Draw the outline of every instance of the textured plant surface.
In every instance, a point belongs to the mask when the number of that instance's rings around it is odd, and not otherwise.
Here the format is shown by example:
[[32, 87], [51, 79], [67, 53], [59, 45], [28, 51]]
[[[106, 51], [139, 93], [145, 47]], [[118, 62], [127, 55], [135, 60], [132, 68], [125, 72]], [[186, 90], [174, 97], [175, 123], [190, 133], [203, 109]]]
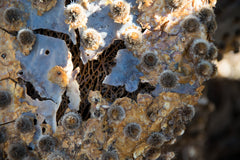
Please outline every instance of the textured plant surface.
[[216, 66], [211, 62], [217, 58], [218, 49], [213, 45], [213, 34], [217, 27], [213, 8], [217, 1], [193, 0], [153, 0], [149, 1], [141, 0], [96, 0], [90, 1], [86, 0], [71, 2], [60, 0], [13, 0], [0, 2], [1, 23], [0, 38], [0, 147], [0, 159], [56, 159], [97, 160], [118, 159], [122, 160], [133, 159], [141, 160], [172, 159], [176, 156], [171, 147], [176, 141], [178, 137], [183, 135], [187, 125], [195, 115], [195, 108], [204, 88], [203, 83], [216, 74]]

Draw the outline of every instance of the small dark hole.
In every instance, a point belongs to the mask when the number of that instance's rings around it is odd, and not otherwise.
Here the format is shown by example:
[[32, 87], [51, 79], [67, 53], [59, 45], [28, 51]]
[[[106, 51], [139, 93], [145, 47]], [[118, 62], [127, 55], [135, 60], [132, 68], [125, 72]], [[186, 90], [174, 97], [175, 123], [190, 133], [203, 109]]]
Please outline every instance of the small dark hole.
[[45, 133], [46, 130], [43, 126], [42, 131], [42, 133]]
[[27, 146], [28, 150], [33, 150], [33, 148], [29, 146], [28, 147]]
[[4, 60], [5, 59], [7, 55], [6, 53], [2, 53], [1, 56]]
[[19, 71], [18, 73], [19, 75], [23, 75], [23, 71]]
[[37, 119], [34, 119], [34, 125], [37, 125]]
[[45, 52], [46, 55], [49, 55], [50, 53], [49, 49], [48, 51], [47, 49]]

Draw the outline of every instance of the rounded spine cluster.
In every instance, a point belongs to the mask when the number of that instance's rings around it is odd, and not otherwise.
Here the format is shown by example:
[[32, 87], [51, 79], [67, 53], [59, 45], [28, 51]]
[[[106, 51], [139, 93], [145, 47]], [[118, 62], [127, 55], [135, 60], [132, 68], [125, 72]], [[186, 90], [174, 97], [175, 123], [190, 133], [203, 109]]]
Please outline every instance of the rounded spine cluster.
[[70, 28], [77, 29], [77, 28], [81, 28], [85, 27], [88, 19], [87, 18], [85, 9], [79, 4], [75, 3], [71, 3], [65, 8], [64, 13], [66, 17], [65, 23], [70, 24]]
[[34, 130], [34, 123], [32, 119], [26, 116], [21, 116], [16, 120], [15, 124], [15, 128], [20, 132], [24, 134], [31, 132]]
[[160, 75], [160, 85], [165, 89], [171, 89], [176, 87], [178, 83], [178, 79], [176, 74], [170, 70], [167, 70], [163, 71]]
[[198, 31], [199, 31], [200, 25], [199, 19], [197, 17], [193, 16], [188, 16], [183, 20], [182, 25], [182, 26], [185, 32], [186, 31], [188, 33], [194, 33]]
[[7, 8], [4, 12], [3, 14], [4, 20], [7, 24], [14, 25], [16, 25], [21, 19], [21, 13], [20, 9], [13, 7], [9, 7], [11, 8]]
[[65, 114], [62, 118], [61, 122], [64, 128], [68, 130], [75, 130], [80, 128], [82, 122], [82, 118], [81, 117], [78, 113], [73, 112], [69, 112]]
[[107, 113], [110, 120], [114, 122], [118, 122], [122, 121], [125, 117], [125, 111], [123, 107], [119, 105], [115, 105], [117, 106], [112, 106], [108, 111], [108, 113]]
[[46, 160], [67, 160], [68, 159], [67, 156], [64, 156], [66, 155], [58, 151], [57, 151], [55, 152], [54, 152], [48, 155]]
[[134, 140], [137, 140], [141, 134], [142, 130], [140, 125], [137, 123], [128, 123], [124, 128], [124, 134], [125, 136], [130, 138]]
[[165, 134], [164, 136], [162, 133], [158, 132], [154, 132], [148, 137], [147, 142], [148, 144], [154, 147], [159, 147], [163, 145], [166, 140]]
[[125, 34], [124, 41], [127, 48], [132, 49], [137, 49], [140, 45], [142, 42], [142, 34], [139, 30], [133, 29], [135, 30], [132, 29], [128, 30]]
[[88, 28], [88, 29], [82, 32], [81, 37], [81, 45], [82, 45], [84, 49], [93, 50], [97, 50], [102, 42], [102, 38], [99, 32], [94, 29], [90, 28]]
[[209, 50], [209, 45], [208, 41], [207, 41], [203, 39], [195, 39], [191, 45], [190, 48], [190, 54], [194, 57], [199, 57], [204, 58], [207, 54]]
[[9, 145], [8, 154], [9, 158], [12, 160], [19, 160], [24, 158], [27, 157], [28, 153], [26, 146], [22, 143], [20, 142], [16, 143], [13, 143]]
[[35, 43], [36, 39], [36, 37], [32, 30], [28, 29], [20, 29], [22, 30], [18, 31], [17, 39], [18, 41], [22, 47], [24, 51], [26, 50], [30, 51]]
[[153, 67], [157, 65], [158, 59], [157, 55], [153, 53], [146, 53], [143, 57], [143, 59], [142, 60], [144, 65], [148, 67]]
[[216, 70], [216, 66], [210, 62], [205, 60], [201, 60], [197, 65], [196, 69], [199, 76], [200, 76], [206, 79], [206, 80], [210, 78], [215, 74]]
[[166, 7], [170, 9], [170, 10], [174, 10], [179, 8], [183, 3], [183, 0], [165, 0], [165, 3]]
[[116, 0], [118, 1], [114, 1], [111, 5], [110, 7], [110, 11], [111, 17], [115, 20], [113, 21], [117, 23], [121, 23], [125, 24], [129, 19], [130, 11], [130, 5], [126, 2], [123, 0]]
[[11, 104], [12, 100], [11, 95], [9, 92], [5, 91], [0, 91], [0, 110], [4, 109]]
[[50, 10], [57, 4], [57, 0], [32, 0], [32, 6], [38, 10], [40, 14], [44, 14], [43, 13], [48, 11]]
[[0, 144], [5, 143], [7, 141], [8, 137], [7, 128], [4, 127], [0, 127]]
[[118, 160], [119, 159], [117, 153], [112, 151], [111, 152], [109, 151], [105, 152], [102, 154], [101, 160]]
[[55, 149], [57, 144], [57, 140], [53, 137], [49, 135], [45, 135], [41, 136], [41, 137], [38, 142], [38, 148], [43, 152], [53, 152]]

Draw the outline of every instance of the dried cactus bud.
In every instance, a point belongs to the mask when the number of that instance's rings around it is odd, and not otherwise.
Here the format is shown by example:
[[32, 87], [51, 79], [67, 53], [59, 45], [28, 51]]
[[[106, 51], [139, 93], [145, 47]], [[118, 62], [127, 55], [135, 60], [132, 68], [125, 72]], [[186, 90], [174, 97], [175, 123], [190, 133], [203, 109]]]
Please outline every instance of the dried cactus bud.
[[5, 109], [7, 106], [11, 104], [12, 99], [10, 93], [6, 91], [0, 91], [0, 110], [3, 109]]
[[215, 73], [216, 68], [215, 65], [205, 60], [201, 60], [199, 64], [198, 62], [197, 69], [197, 71], [198, 75], [199, 75], [207, 79], [208, 79], [214, 75]]
[[178, 8], [182, 5], [183, 1], [184, 0], [165, 0], [165, 3], [166, 7], [170, 9], [170, 10], [174, 10]]
[[95, 50], [97, 50], [102, 42], [102, 38], [100, 34], [94, 29], [90, 28], [84, 31], [83, 32], [81, 36], [81, 45], [82, 45], [84, 49]]
[[209, 48], [209, 44], [206, 40], [202, 39], [195, 39], [191, 45], [190, 48], [190, 54], [192, 54], [194, 56], [198, 56], [203, 57], [207, 55]]
[[69, 112], [65, 114], [62, 118], [61, 122], [64, 128], [68, 130], [75, 130], [79, 128], [80, 128], [82, 121], [81, 116], [78, 114], [74, 112]]
[[170, 70], [166, 70], [160, 74], [160, 84], [163, 88], [168, 89], [170, 89], [176, 87], [178, 83], [178, 80], [176, 74]]
[[163, 145], [166, 140], [166, 138], [162, 133], [158, 132], [154, 132], [148, 137], [147, 142], [148, 144], [154, 147], [159, 147]]
[[119, 159], [117, 153], [115, 152], [111, 152], [107, 151], [109, 152], [104, 152], [102, 155], [101, 160], [118, 160]]
[[141, 126], [139, 124], [135, 123], [128, 123], [124, 128], [124, 135], [127, 137], [131, 138], [135, 140], [138, 139], [142, 131]]
[[20, 143], [16, 143], [10, 144], [8, 151], [8, 155], [11, 160], [17, 160], [22, 159], [28, 155], [26, 146], [22, 143], [18, 142]]
[[69, 81], [69, 80], [66, 73], [62, 67], [60, 66], [56, 66], [52, 68], [48, 73], [48, 80], [60, 86], [61, 87], [65, 88], [68, 85]]
[[18, 41], [22, 47], [31, 49], [34, 44], [36, 40], [36, 36], [35, 35], [32, 31], [33, 30], [27, 29], [22, 29], [18, 32], [17, 39]]
[[38, 143], [38, 147], [41, 151], [46, 152], [52, 152], [54, 151], [57, 144], [57, 143], [56, 139], [51, 136], [47, 135], [43, 135], [39, 140]]
[[194, 116], [195, 114], [195, 110], [194, 106], [190, 105], [185, 105], [182, 110], [182, 118], [185, 124], [190, 122]]
[[125, 117], [125, 111], [123, 107], [119, 105], [118, 106], [114, 106], [110, 107], [111, 108], [107, 111], [109, 112], [107, 113], [110, 120], [115, 122], [118, 121], [122, 121]]
[[110, 7], [110, 10], [111, 16], [114, 20], [114, 22], [119, 23], [126, 23], [128, 21], [130, 12], [130, 5], [126, 2], [122, 0], [118, 0], [118, 1], [113, 2]]
[[127, 48], [134, 49], [136, 49], [142, 42], [142, 33], [138, 30], [128, 30], [125, 35], [124, 40], [126, 41], [124, 41]]
[[66, 17], [65, 23], [70, 24], [70, 28], [76, 29], [79, 28], [85, 27], [87, 22], [87, 17], [85, 11], [85, 9], [79, 4], [75, 3], [71, 3], [65, 8], [64, 13]]
[[217, 23], [215, 19], [213, 19], [213, 20], [206, 23], [206, 25], [207, 33], [211, 34], [215, 33], [215, 32], [217, 28]]
[[29, 155], [22, 160], [40, 160], [40, 158], [33, 154], [32, 154], [30, 155]]
[[198, 16], [200, 20], [203, 24], [205, 24], [215, 18], [215, 17], [214, 13], [212, 9], [207, 7], [202, 7], [204, 8], [201, 8], [198, 14]]
[[198, 31], [200, 27], [200, 24], [198, 18], [194, 16], [189, 16], [187, 17], [183, 20], [182, 25], [183, 29], [188, 33], [193, 33]]
[[186, 127], [184, 124], [179, 124], [176, 126], [175, 127], [173, 131], [176, 136], [182, 136], [184, 134]]
[[11, 25], [17, 24], [21, 18], [22, 14], [21, 16], [21, 12], [20, 9], [13, 7], [9, 7], [11, 8], [7, 8], [4, 12], [3, 15], [5, 22]]
[[90, 158], [85, 154], [81, 154], [79, 158], [79, 160], [90, 160]]
[[212, 42], [209, 47], [209, 49], [206, 56], [206, 59], [212, 60], [216, 59], [218, 55], [218, 51], [216, 47]]
[[0, 144], [5, 143], [7, 141], [8, 137], [7, 128], [4, 127], [0, 127]]
[[144, 55], [143, 60], [144, 64], [149, 67], [152, 67], [156, 65], [158, 60], [158, 57], [153, 53], [148, 53]]
[[65, 154], [62, 153], [58, 151], [56, 152], [54, 152], [49, 155], [48, 154], [47, 160], [67, 160], [67, 156], [66, 158]]
[[57, 1], [58, 0], [32, 0], [32, 6], [38, 10], [40, 14], [44, 14], [43, 13], [50, 10], [56, 5]]
[[33, 120], [26, 116], [21, 116], [16, 120], [15, 124], [15, 128], [20, 132], [24, 134], [27, 133], [32, 132], [34, 129], [34, 124]]

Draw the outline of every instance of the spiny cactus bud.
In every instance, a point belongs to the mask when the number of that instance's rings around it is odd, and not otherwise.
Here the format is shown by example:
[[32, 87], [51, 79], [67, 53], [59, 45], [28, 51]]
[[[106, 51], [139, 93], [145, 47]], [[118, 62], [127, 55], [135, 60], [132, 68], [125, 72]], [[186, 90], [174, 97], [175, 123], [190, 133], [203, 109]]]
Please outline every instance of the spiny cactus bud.
[[6, 142], [8, 138], [7, 129], [6, 127], [0, 127], [0, 144], [1, 144]]
[[123, 0], [118, 0], [116, 1], [115, 1], [111, 4], [110, 9], [111, 16], [114, 20], [114, 22], [119, 23], [126, 23], [130, 13], [130, 5], [126, 2]]
[[6, 23], [13, 25], [17, 23], [21, 18], [21, 13], [20, 9], [13, 7], [9, 7], [11, 8], [8, 8], [4, 11], [3, 16]]
[[74, 112], [69, 112], [65, 114], [62, 118], [61, 122], [64, 128], [68, 130], [75, 130], [79, 128], [80, 128], [82, 121], [81, 116], [78, 114]]
[[27, 47], [25, 48], [30, 48], [34, 45], [36, 38], [35, 34], [31, 31], [33, 30], [27, 29], [21, 29], [18, 33], [17, 38], [18, 42], [22, 45], [21, 46]]
[[209, 49], [206, 56], [206, 59], [212, 60], [216, 59], [218, 55], [218, 51], [216, 47], [212, 42], [209, 47]]
[[215, 19], [213, 19], [213, 20], [206, 23], [206, 27], [207, 31], [208, 34], [212, 34], [215, 33], [215, 32], [217, 28], [217, 23]]
[[158, 58], [154, 53], [148, 53], [144, 55], [143, 60], [144, 64], [146, 64], [146, 66], [151, 67], [155, 66], [157, 64]]
[[90, 160], [88, 156], [85, 154], [81, 154], [79, 160]]
[[40, 15], [47, 11], [51, 10], [56, 4], [57, 2], [57, 0], [32, 0], [32, 6], [38, 10]]
[[3, 109], [5, 109], [7, 106], [11, 104], [12, 99], [10, 93], [6, 91], [0, 91], [0, 110]]
[[158, 132], [154, 132], [148, 137], [147, 142], [148, 144], [154, 147], [159, 147], [163, 145], [166, 140], [166, 138], [162, 133]]
[[43, 135], [39, 140], [38, 143], [38, 147], [41, 151], [46, 152], [52, 152], [54, 151], [57, 144], [57, 143], [56, 139], [51, 136], [47, 135]]
[[109, 152], [104, 152], [102, 155], [101, 160], [118, 160], [119, 159], [117, 153], [115, 152], [111, 152], [107, 151]]
[[84, 49], [95, 50], [97, 50], [102, 41], [102, 37], [101, 36], [95, 29], [90, 28], [84, 31], [83, 32], [81, 36], [81, 43]]
[[64, 156], [66, 155], [58, 151], [57, 151], [55, 152], [54, 152], [49, 155], [48, 154], [47, 160], [67, 160], [68, 159], [67, 156]]
[[27, 133], [32, 132], [34, 129], [34, 123], [32, 119], [26, 116], [21, 116], [16, 120], [15, 125], [16, 129], [20, 132], [24, 134]]
[[184, 0], [165, 0], [166, 8], [167, 6], [170, 10], [174, 10], [178, 8], [182, 5], [183, 1]]
[[141, 126], [139, 124], [135, 123], [128, 123], [124, 128], [124, 135], [127, 137], [129, 137], [135, 140], [137, 140], [139, 137], [142, 131]]
[[111, 108], [107, 111], [109, 112], [107, 113], [110, 120], [115, 122], [118, 121], [122, 121], [125, 117], [125, 111], [123, 107], [119, 105], [115, 106], [109, 107]]
[[190, 54], [192, 54], [195, 58], [196, 56], [199, 57], [197, 56], [203, 57], [207, 55], [209, 48], [209, 44], [206, 40], [202, 39], [195, 39], [191, 45], [190, 48]]
[[70, 28], [77, 29], [77, 28], [81, 28], [85, 26], [86, 26], [87, 20], [86, 12], [84, 8], [79, 4], [75, 3], [71, 3], [65, 8], [64, 13], [66, 17], [65, 23], [70, 24]]
[[198, 14], [198, 16], [200, 20], [203, 24], [205, 24], [215, 18], [215, 17], [214, 13], [212, 9], [208, 7], [205, 7], [201, 8]]
[[131, 29], [129, 30], [125, 33], [125, 37], [124, 38], [126, 47], [132, 49], [137, 49], [142, 42], [142, 34], [139, 30], [133, 29], [135, 30]]
[[183, 29], [188, 33], [193, 33], [198, 31], [200, 26], [200, 24], [198, 18], [194, 16], [189, 16], [187, 17], [183, 20], [182, 25]]
[[178, 81], [176, 74], [170, 70], [167, 70], [163, 71], [160, 75], [160, 84], [163, 88], [168, 89], [170, 89], [176, 87], [178, 83], [177, 81]]
[[197, 71], [198, 75], [199, 75], [207, 79], [208, 79], [214, 75], [216, 71], [216, 66], [213, 64], [205, 60], [201, 60], [199, 64], [198, 62], [197, 69]]
[[11, 160], [18, 160], [22, 159], [28, 155], [26, 146], [22, 143], [21, 142], [17, 142], [17, 143], [10, 144], [9, 148], [8, 149], [8, 155]]
[[191, 121], [195, 114], [195, 110], [194, 106], [190, 105], [185, 105], [182, 110], [182, 118], [184, 122], [185, 123], [189, 123]]

